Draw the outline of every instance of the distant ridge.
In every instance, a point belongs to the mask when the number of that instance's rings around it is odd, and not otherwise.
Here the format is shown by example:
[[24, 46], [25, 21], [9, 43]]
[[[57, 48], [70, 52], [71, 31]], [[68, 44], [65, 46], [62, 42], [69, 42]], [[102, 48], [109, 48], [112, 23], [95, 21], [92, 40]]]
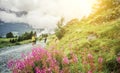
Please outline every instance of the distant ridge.
[[4, 23], [4, 21], [0, 20], [0, 23]]
[[7, 34], [5, 33], [12, 32], [16, 32], [20, 35], [24, 33], [24, 32], [28, 32], [33, 30], [33, 28], [27, 24], [23, 23], [6, 23], [0, 20], [0, 36], [5, 36]]

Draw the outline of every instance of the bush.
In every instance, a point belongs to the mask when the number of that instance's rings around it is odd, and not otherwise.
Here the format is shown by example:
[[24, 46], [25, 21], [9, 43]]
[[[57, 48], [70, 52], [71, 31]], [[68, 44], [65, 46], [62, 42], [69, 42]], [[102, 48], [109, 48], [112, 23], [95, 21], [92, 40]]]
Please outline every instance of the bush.
[[14, 36], [12, 32], [10, 32], [6, 34], [6, 38], [14, 38]]
[[65, 28], [64, 30], [63, 25], [64, 18], [61, 18], [60, 22], [59, 20], [57, 24], [57, 29], [55, 30], [55, 34], [58, 39], [60, 39], [64, 36], [65, 32]]
[[12, 43], [16, 43], [17, 41], [17, 39], [10, 39], [10, 41], [8, 42]]
[[66, 31], [62, 28], [60, 29], [56, 29], [55, 34], [58, 39], [60, 39], [64, 36], [65, 32]]
[[43, 48], [33, 48], [32, 51], [32, 53], [29, 53], [29, 54], [26, 58], [25, 55], [21, 55], [25, 58], [21, 60], [12, 61], [12, 60], [8, 62], [8, 66], [13, 72], [14, 73], [70, 73], [71, 67], [69, 66], [71, 66], [75, 63], [77, 62], [77, 57], [75, 55], [71, 55], [72, 57], [68, 59], [68, 57], [64, 54], [63, 53], [63, 52], [55, 50], [51, 51], [48, 51]]

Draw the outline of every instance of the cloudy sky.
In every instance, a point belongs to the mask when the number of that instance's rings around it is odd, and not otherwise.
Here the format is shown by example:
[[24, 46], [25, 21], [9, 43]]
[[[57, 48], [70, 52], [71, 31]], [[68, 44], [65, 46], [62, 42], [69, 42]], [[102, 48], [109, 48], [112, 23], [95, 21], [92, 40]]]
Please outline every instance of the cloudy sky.
[[84, 16], [88, 16], [91, 12], [92, 8], [92, 6], [95, 2], [97, 0], [0, 0], [0, 20], [7, 22], [22, 22], [27, 23], [35, 28], [55, 28], [56, 26], [56, 24], [61, 17], [64, 17], [66, 22], [74, 18], [80, 18]]

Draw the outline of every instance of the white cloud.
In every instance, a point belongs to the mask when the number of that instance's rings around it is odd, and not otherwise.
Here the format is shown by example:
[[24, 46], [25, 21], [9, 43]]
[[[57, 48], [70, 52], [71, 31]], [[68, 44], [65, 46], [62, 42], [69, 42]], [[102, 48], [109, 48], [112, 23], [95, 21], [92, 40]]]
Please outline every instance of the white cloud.
[[24, 18], [25, 17], [22, 17], [20, 18], [15, 15], [16, 14], [11, 13], [7, 13], [3, 11], [1, 11], [0, 14], [0, 18], [2, 21], [9, 22], [23, 22]]
[[73, 18], [81, 18], [81, 17], [89, 15], [89, 14], [91, 11], [91, 7], [96, 0], [0, 0], [0, 7], [3, 8], [9, 9], [15, 11], [27, 11], [28, 13], [27, 15], [20, 17], [16, 17], [16, 15], [14, 14], [3, 12], [1, 10], [0, 15], [0, 19], [1, 19], [8, 22], [24, 22], [29, 24], [36, 28], [41, 28], [45, 27], [49, 28], [53, 28], [55, 27], [57, 22], [61, 17], [65, 17], [66, 22], [67, 21]]

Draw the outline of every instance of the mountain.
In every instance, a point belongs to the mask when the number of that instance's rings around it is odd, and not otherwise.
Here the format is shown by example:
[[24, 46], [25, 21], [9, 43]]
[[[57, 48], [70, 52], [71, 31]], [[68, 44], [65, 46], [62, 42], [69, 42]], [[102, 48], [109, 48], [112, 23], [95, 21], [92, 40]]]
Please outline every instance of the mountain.
[[23, 23], [5, 23], [1, 21], [0, 22], [0, 36], [4, 36], [3, 37], [9, 32], [13, 32], [19, 35], [24, 34], [22, 33], [27, 32], [33, 30], [33, 28], [27, 24]]
[[0, 20], [0, 23], [4, 23], [4, 21]]

